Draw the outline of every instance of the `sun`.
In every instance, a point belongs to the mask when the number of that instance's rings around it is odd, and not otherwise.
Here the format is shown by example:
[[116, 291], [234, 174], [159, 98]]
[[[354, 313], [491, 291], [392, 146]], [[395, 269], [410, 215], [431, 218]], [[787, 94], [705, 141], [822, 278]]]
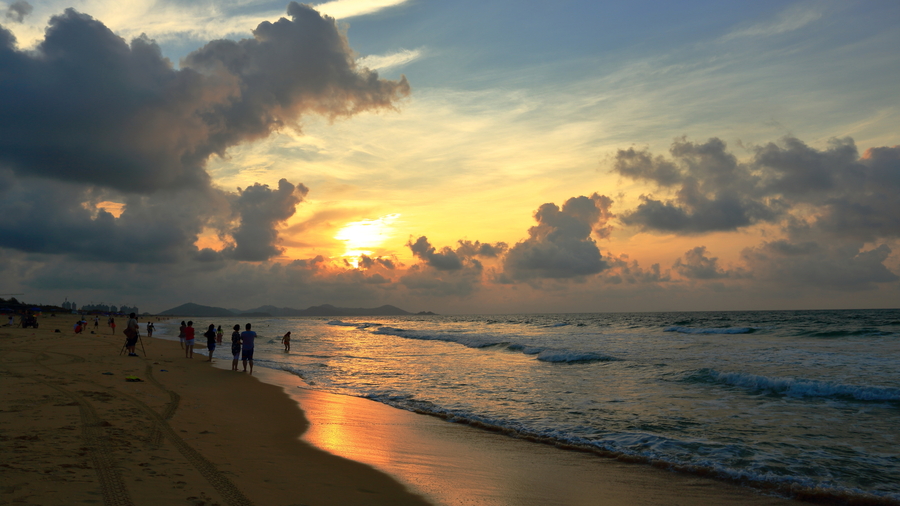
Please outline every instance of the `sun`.
[[362, 255], [371, 255], [373, 249], [381, 245], [393, 236], [394, 223], [401, 215], [396, 213], [369, 220], [369, 219], [348, 223], [338, 231], [334, 238], [345, 243], [345, 251], [342, 256], [347, 257], [358, 257]]

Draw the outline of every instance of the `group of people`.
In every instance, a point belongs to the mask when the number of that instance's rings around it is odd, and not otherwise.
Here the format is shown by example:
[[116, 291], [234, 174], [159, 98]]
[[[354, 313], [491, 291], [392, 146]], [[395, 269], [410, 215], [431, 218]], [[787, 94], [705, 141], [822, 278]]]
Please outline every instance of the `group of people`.
[[[246, 323], [244, 332], [240, 332], [240, 324], [235, 324], [233, 328], [231, 350], [233, 358], [232, 370], [237, 372], [239, 360], [243, 365], [243, 371], [247, 372], [248, 361], [251, 375], [253, 370], [253, 356], [255, 341], [257, 334], [251, 330], [252, 324]], [[193, 321], [182, 322], [179, 333], [179, 338], [187, 358], [193, 358], [193, 350], [195, 343], [195, 330], [193, 326]], [[207, 330], [203, 335], [207, 339], [208, 361], [212, 361], [217, 344], [222, 344], [223, 331], [220, 325], [217, 330], [215, 324], [210, 324]]]

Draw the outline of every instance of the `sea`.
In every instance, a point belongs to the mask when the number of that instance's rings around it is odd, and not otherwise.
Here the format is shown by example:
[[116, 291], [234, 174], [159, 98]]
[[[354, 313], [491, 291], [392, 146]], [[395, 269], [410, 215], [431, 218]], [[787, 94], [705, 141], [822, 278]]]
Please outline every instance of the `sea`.
[[[358, 397], [543, 444], [615, 458], [719, 479], [793, 498], [851, 504], [900, 504], [900, 309], [859, 310], [456, 315], [322, 318], [193, 318], [198, 335], [197, 348], [204, 348], [202, 332], [210, 322], [227, 330], [217, 357], [227, 358], [232, 325], [250, 322], [257, 333], [255, 365], [299, 376], [312, 389]], [[176, 340], [178, 320], [157, 324], [158, 336]], [[292, 349], [285, 354], [280, 337], [292, 331]]]

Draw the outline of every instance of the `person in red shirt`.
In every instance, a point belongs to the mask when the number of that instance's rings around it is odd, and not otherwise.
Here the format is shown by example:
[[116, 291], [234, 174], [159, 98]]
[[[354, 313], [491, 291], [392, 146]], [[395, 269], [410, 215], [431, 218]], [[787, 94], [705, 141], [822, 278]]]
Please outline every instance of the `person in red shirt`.
[[189, 320], [184, 330], [185, 336], [185, 346], [186, 358], [193, 358], [193, 348], [195, 340], [195, 330], [192, 326], [193, 322]]

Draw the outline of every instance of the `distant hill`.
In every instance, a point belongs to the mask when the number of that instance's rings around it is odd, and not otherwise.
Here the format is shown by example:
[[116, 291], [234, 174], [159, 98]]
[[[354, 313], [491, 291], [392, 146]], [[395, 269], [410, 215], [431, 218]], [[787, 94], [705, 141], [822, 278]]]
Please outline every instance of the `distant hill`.
[[[346, 308], [338, 307], [328, 304], [317, 306], [313, 306], [307, 309], [280, 308], [270, 305], [263, 306], [245, 311], [239, 310], [230, 310], [225, 308], [205, 306], [192, 303], [188, 303], [163, 311], [158, 314], [173, 316], [179, 315], [184, 316], [218, 317], [239, 316], [271, 316], [278, 317], [301, 316], [393, 316], [408, 315], [413, 314], [391, 305], [385, 305], [375, 308]], [[420, 314], [434, 314], [424, 312]]]
[[184, 316], [218, 317], [234, 316], [234, 313], [224, 308], [207, 306], [191, 303], [186, 303], [159, 313], [159, 315]]
[[386, 305], [375, 308], [347, 308], [337, 307], [326, 303], [325, 305], [313, 306], [307, 309], [279, 308], [269, 305], [263, 306], [241, 313], [242, 314], [249, 312], [265, 312], [277, 317], [292, 316], [391, 316], [406, 315], [413, 314], [404, 310], [391, 305]]

